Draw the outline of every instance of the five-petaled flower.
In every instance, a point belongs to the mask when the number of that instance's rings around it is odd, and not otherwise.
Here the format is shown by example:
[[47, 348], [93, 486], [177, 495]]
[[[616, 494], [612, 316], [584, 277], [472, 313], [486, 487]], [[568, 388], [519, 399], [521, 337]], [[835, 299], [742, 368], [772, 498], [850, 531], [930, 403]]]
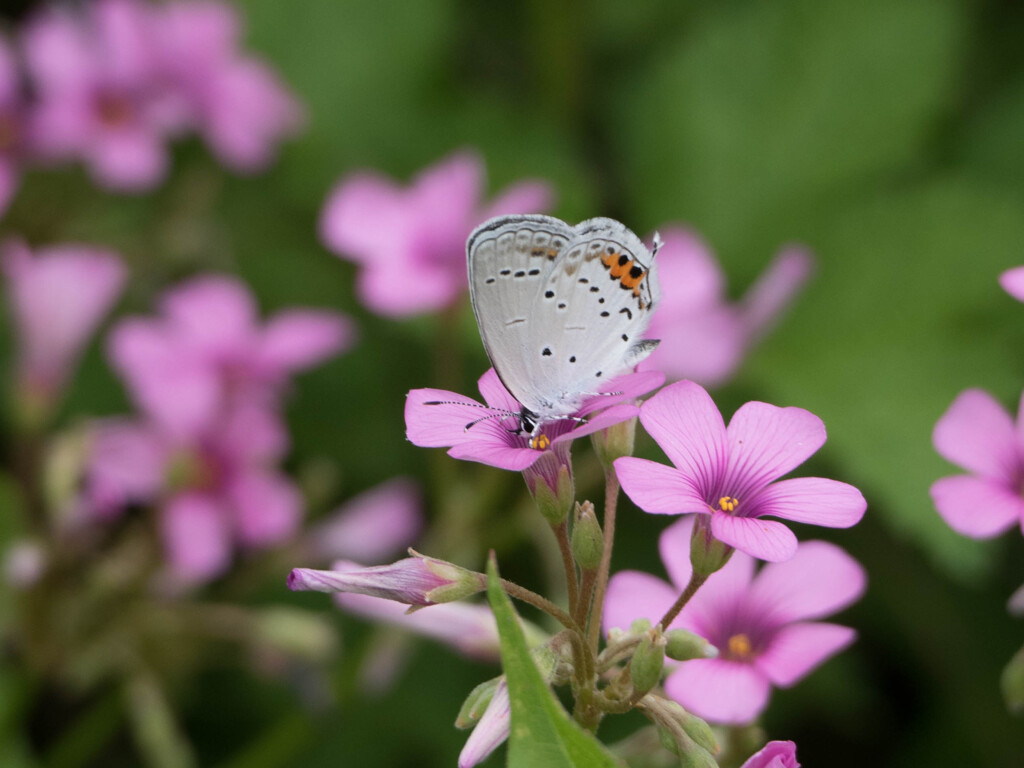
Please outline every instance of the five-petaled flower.
[[662, 290], [661, 303], [652, 317], [646, 336], [662, 340], [657, 349], [639, 365], [639, 370], [661, 370], [671, 379], [691, 379], [708, 386], [721, 384], [731, 377], [740, 364], [746, 351], [767, 332], [808, 279], [813, 264], [810, 254], [801, 248], [789, 247], [780, 252], [739, 302], [732, 303], [726, 300], [725, 281], [721, 268], [704, 242], [693, 232], [672, 225], [661, 229], [664, 245], [658, 252], [657, 261]]
[[[702, 718], [720, 723], [741, 724], [752, 721], [767, 705], [771, 686], [789, 687], [854, 640], [854, 629], [812, 620], [834, 613], [859, 599], [867, 580], [863, 568], [841, 549], [823, 541], [802, 542], [793, 558], [786, 562], [766, 564], [755, 576], [755, 560], [738, 551], [721, 570], [711, 575], [671, 625], [702, 635], [721, 652], [717, 658], [689, 660], [677, 665], [665, 681], [665, 693]], [[661, 555], [673, 585], [642, 572], [626, 571], [614, 575], [610, 581], [604, 616], [604, 629], [629, 627], [637, 618], [658, 622], [690, 580], [689, 544], [694, 520], [687, 518], [666, 529], [659, 540]]]
[[1016, 424], [1008, 412], [989, 394], [979, 389], [971, 389], [961, 393], [936, 424], [933, 434], [933, 445], [941, 456], [972, 473], [941, 478], [931, 486], [931, 496], [940, 516], [957, 532], [970, 537], [985, 538], [1000, 534], [1016, 523], [1024, 529], [1024, 501], [1020, 494], [1024, 479], [1024, 422], [1019, 412]]
[[605, 390], [608, 394], [590, 397], [572, 417], [544, 424], [541, 433], [533, 438], [521, 431], [518, 416], [522, 407], [501, 383], [494, 369], [489, 369], [479, 380], [478, 385], [485, 404], [454, 392], [434, 389], [417, 389], [408, 393], [405, 410], [407, 436], [412, 443], [424, 447], [448, 447], [450, 456], [513, 471], [526, 470], [547, 454], [566, 450], [572, 440], [634, 417], [640, 411], [636, 406], [622, 401], [634, 399], [660, 385], [664, 380], [663, 374], [653, 372], [628, 374], [609, 382]]
[[459, 152], [424, 170], [406, 189], [375, 173], [359, 173], [345, 179], [331, 192], [320, 219], [321, 239], [329, 249], [361, 266], [357, 286], [361, 301], [375, 312], [388, 317], [402, 317], [444, 309], [467, 290], [465, 242], [474, 226], [496, 215], [543, 211], [550, 205], [551, 191], [541, 182], [523, 182], [512, 186], [488, 205], [481, 205], [484, 169], [481, 159], [472, 152]]
[[693, 382], [685, 381], [670, 385], [643, 404], [639, 420], [676, 466], [670, 467], [642, 458], [626, 457], [614, 461], [617, 474], [625, 493], [642, 509], [653, 514], [709, 514], [711, 531], [717, 540], [765, 561], [783, 561], [795, 554], [797, 543], [795, 536], [784, 524], [762, 518], [769, 515], [795, 521], [842, 528], [859, 522], [867, 506], [862, 494], [851, 485], [825, 478], [805, 477], [776, 481], [811, 456], [825, 441], [825, 428], [820, 419], [803, 408], [783, 408], [759, 402], [748, 402], [735, 413], [727, 428], [709, 393]]

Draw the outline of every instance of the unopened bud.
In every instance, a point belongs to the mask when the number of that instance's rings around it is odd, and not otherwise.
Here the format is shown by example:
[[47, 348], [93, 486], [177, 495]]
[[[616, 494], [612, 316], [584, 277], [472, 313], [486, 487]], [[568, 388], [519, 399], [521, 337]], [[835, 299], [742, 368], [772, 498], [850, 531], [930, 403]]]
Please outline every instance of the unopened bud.
[[498, 676], [476, 686], [466, 698], [458, 714], [455, 724], [457, 728], [465, 730], [474, 726], [486, 710], [490, 703], [497, 687], [503, 676]]
[[636, 425], [637, 419], [634, 417], [618, 423], [592, 434], [591, 438], [596, 453], [603, 467], [610, 471], [613, 463], [616, 459], [627, 456], [632, 456], [634, 449]]
[[707, 722], [693, 714], [683, 710], [681, 714], [680, 722], [684, 730], [698, 746], [706, 750], [712, 755], [718, 755], [720, 747], [711, 728]]
[[596, 570], [601, 562], [604, 547], [603, 534], [596, 517], [593, 505], [587, 501], [576, 505], [576, 518], [571, 540], [572, 552], [577, 562], [583, 570], [588, 571]]
[[667, 643], [666, 654], [669, 658], [678, 661], [684, 661], [702, 658], [714, 658], [718, 656], [718, 649], [696, 634], [684, 629], [671, 629], [666, 634]]
[[569, 443], [553, 443], [550, 450], [545, 450], [532, 465], [523, 470], [523, 477], [542, 514], [551, 525], [557, 525], [565, 521], [572, 508], [575, 498], [575, 487], [572, 475]]
[[630, 626], [630, 633], [634, 634], [638, 634], [649, 631], [652, 627], [652, 624], [650, 620], [646, 618], [639, 618], [634, 620]]
[[1022, 648], [1010, 661], [1003, 671], [1001, 677], [1001, 685], [1007, 708], [1014, 714], [1024, 713], [1024, 648]]
[[633, 655], [630, 667], [631, 680], [636, 694], [648, 693], [660, 680], [664, 665], [666, 640], [658, 627], [644, 634]]
[[727, 563], [735, 549], [713, 537], [711, 528], [710, 515], [704, 514], [696, 514], [691, 539], [691, 561], [694, 573], [706, 577], [719, 570]]

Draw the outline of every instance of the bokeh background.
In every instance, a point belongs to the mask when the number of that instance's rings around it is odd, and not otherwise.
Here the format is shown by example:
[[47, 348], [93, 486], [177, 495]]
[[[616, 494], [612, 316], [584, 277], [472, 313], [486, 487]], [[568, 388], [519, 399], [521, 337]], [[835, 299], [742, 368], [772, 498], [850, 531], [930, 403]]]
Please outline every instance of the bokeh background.
[[[1024, 758], [1024, 721], [1008, 713], [999, 690], [999, 672], [1024, 639], [1024, 624], [1006, 614], [1005, 600], [1024, 580], [1024, 547], [1017, 531], [991, 543], [967, 540], [948, 529], [931, 506], [927, 487], [951, 468], [931, 449], [931, 428], [959, 391], [980, 385], [1012, 409], [1024, 384], [1024, 307], [1000, 290], [996, 276], [1024, 258], [1024, 6], [1002, 0], [864, 0], [507, 2], [368, 0], [244, 0], [248, 48], [273, 64], [306, 107], [306, 127], [265, 174], [243, 177], [224, 172], [196, 140], [177, 143], [170, 178], [149, 194], [128, 196], [98, 190], [83, 171], [65, 168], [29, 172], [0, 229], [35, 244], [85, 240], [121, 252], [132, 274], [118, 313], [149, 313], [158, 292], [180, 277], [211, 270], [237, 274], [252, 287], [265, 312], [295, 304], [340, 309], [357, 319], [361, 341], [353, 351], [299, 378], [287, 407], [293, 447], [286, 467], [338, 502], [397, 474], [414, 475], [427, 487], [427, 515], [435, 518], [455, 461], [405, 442], [402, 408], [408, 389], [436, 385], [438, 317], [393, 321], [369, 313], [356, 299], [354, 266], [331, 255], [317, 237], [317, 219], [330, 187], [352, 170], [373, 169], [402, 181], [458, 148], [475, 148], [486, 161], [491, 192], [522, 178], [545, 178], [558, 194], [552, 213], [571, 222], [599, 214], [616, 217], [641, 234], [675, 221], [698, 230], [716, 253], [738, 297], [784, 243], [803, 242], [815, 255], [817, 272], [784, 318], [715, 397], [725, 414], [750, 398], [806, 408], [824, 418], [830, 439], [805, 470], [857, 484], [870, 502], [865, 521], [850, 531], [797, 530], [800, 538], [828, 538], [850, 551], [869, 570], [869, 592], [839, 619], [859, 630], [859, 642], [792, 690], [776, 692], [763, 724], [771, 737], [794, 739], [807, 766], [1019, 766]], [[451, 726], [467, 690], [498, 671], [422, 641], [404, 643], [404, 671], [390, 690], [370, 696], [358, 687], [360, 665], [381, 635], [367, 624], [336, 611], [326, 596], [287, 593], [287, 563], [276, 562], [244, 599], [254, 604], [284, 603], [323, 613], [344, 639], [329, 666], [306, 677], [265, 674], [215, 646], [192, 675], [169, 684], [174, 711], [201, 764], [229, 768], [452, 765], [466, 737]], [[9, 654], [0, 668], [0, 764], [53, 768], [139, 765], [141, 760], [116, 691], [73, 693], [32, 676]], [[459, 558], [473, 568], [496, 546], [506, 575], [542, 588], [541, 521], [523, 502], [520, 478], [481, 466], [463, 466], [459, 478], [482, 478], [498, 501], [459, 518]], [[69, 392], [60, 417], [69, 421], [127, 411], [127, 395], [94, 342]], [[623, 502], [614, 568], [658, 569], [656, 538], [665, 523]], [[486, 366], [467, 301], [458, 314], [460, 344], [443, 352], [448, 386], [469, 393]], [[0, 528], [9, 542], [19, 537], [16, 484], [6, 468], [0, 476]], [[622, 717], [601, 731], [610, 739], [625, 735], [641, 721]], [[596, 477], [589, 448], [580, 447], [581, 478]], [[16, 2], [3, 8], [11, 25], [32, 9]], [[215, 582], [206, 588], [220, 601], [235, 599]], [[638, 451], [655, 457], [658, 449], [642, 438]], [[3, 360], [11, 360], [11, 333], [4, 333]]]

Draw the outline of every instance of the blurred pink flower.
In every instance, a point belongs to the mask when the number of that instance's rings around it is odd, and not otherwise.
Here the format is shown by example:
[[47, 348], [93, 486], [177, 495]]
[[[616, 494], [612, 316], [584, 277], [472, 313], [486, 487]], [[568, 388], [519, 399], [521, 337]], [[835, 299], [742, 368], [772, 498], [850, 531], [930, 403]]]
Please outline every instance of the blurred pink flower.
[[[789, 562], [766, 564], [755, 577], [755, 560], [738, 551], [721, 570], [711, 575], [671, 625], [697, 633], [720, 650], [718, 658], [683, 661], [668, 675], [665, 692], [687, 709], [705, 719], [724, 724], [746, 724], [758, 716], [767, 704], [771, 686], [789, 687], [853, 641], [856, 633], [850, 628], [811, 620], [827, 616], [855, 602], [865, 590], [866, 578], [863, 568], [840, 548], [820, 540], [803, 543]], [[665, 530], [660, 539], [660, 554], [673, 584], [642, 572], [626, 571], [614, 575], [610, 581], [604, 615], [604, 628], [628, 628], [636, 619], [645, 618], [655, 622], [665, 613], [688, 583], [692, 572], [689, 558], [693, 519], [684, 519]]]
[[616, 472], [626, 494], [644, 511], [656, 514], [709, 514], [713, 537], [754, 557], [770, 561], [786, 561], [796, 552], [797, 538], [784, 524], [763, 519], [768, 515], [799, 522], [844, 528], [859, 522], [867, 506], [862, 494], [851, 485], [824, 478], [804, 477], [776, 481], [811, 456], [825, 441], [825, 427], [819, 418], [805, 410], [793, 407], [783, 408], [759, 402], [748, 402], [735, 413], [727, 428], [709, 393], [693, 382], [685, 381], [669, 385], [642, 405], [640, 421], [676, 467], [628, 456], [615, 461]]
[[151, 6], [139, 0], [97, 0], [76, 12], [67, 7], [50, 7], [30, 20], [23, 31], [22, 44], [37, 103], [32, 111], [29, 135], [34, 152], [43, 158], [58, 159], [82, 158], [99, 184], [122, 191], [140, 191], [154, 186], [165, 178], [169, 159], [164, 141], [181, 120], [174, 112], [161, 79], [155, 48], [155, 19]]
[[[450, 447], [448, 454], [454, 458], [475, 461], [499, 468], [518, 471], [527, 469], [548, 452], [555, 452], [576, 438], [587, 435], [636, 416], [639, 410], [636, 406], [619, 402], [634, 399], [660, 385], [665, 380], [661, 374], [654, 372], [628, 374], [607, 383], [604, 391], [615, 394], [588, 398], [574, 416], [581, 418], [597, 413], [581, 425], [573, 419], [565, 419], [545, 424], [543, 434], [548, 443], [542, 448], [531, 448], [529, 434], [518, 434], [520, 405], [505, 388], [492, 367], [479, 379], [478, 386], [486, 405], [460, 394], [437, 389], [420, 389], [409, 391], [405, 411], [408, 440], [421, 447]], [[554, 489], [557, 483], [548, 483]]]
[[278, 415], [263, 406], [244, 402], [219, 413], [204, 432], [185, 437], [164, 431], [154, 422], [114, 418], [94, 425], [87, 475], [85, 513], [102, 520], [118, 516], [129, 504], [160, 503], [160, 529], [171, 572], [179, 581], [198, 582], [217, 576], [230, 564], [233, 547], [258, 548], [284, 543], [296, 533], [304, 509], [301, 494], [292, 481], [275, 467], [287, 451], [287, 435]]
[[402, 317], [444, 309], [467, 289], [465, 242], [473, 227], [494, 215], [539, 212], [549, 208], [551, 195], [548, 185], [540, 182], [523, 182], [511, 187], [489, 205], [481, 205], [484, 182], [483, 161], [474, 153], [460, 151], [424, 171], [405, 189], [378, 174], [367, 172], [351, 175], [332, 189], [320, 217], [320, 237], [329, 249], [361, 266], [357, 285], [361, 301], [373, 311], [388, 317]]
[[470, 768], [484, 761], [499, 746], [508, 739], [510, 732], [510, 699], [506, 680], [502, 676], [486, 709], [468, 738], [458, 758], [458, 768]]
[[24, 396], [34, 401], [51, 404], [64, 387], [83, 349], [87, 345], [100, 322], [121, 293], [125, 278], [125, 267], [116, 256], [100, 249], [79, 245], [62, 245], [39, 249], [34, 255], [22, 242], [9, 241], [2, 246], [2, 267], [18, 339], [18, 386]]
[[772, 741], [746, 761], [741, 768], [800, 768], [800, 764], [796, 758], [796, 745], [790, 741]]
[[412, 479], [403, 477], [390, 480], [366, 491], [349, 501], [307, 532], [306, 539], [311, 557], [320, 561], [331, 561], [339, 558], [364, 563], [380, 562], [412, 544], [422, 528], [423, 520], [419, 487]]
[[813, 264], [810, 254], [797, 247], [781, 251], [743, 298], [734, 305], [726, 301], [723, 271], [703, 241], [693, 232], [672, 226], [662, 232], [664, 244], [656, 256], [662, 290], [661, 302], [652, 318], [646, 336], [662, 340], [657, 349], [639, 365], [640, 370], [661, 370], [671, 379], [693, 379], [706, 386], [720, 385], [732, 376], [749, 347], [768, 331], [809, 277]]
[[21, 166], [24, 156], [26, 137], [26, 104], [21, 84], [21, 74], [17, 65], [15, 52], [5, 38], [0, 40], [0, 214], [7, 210], [18, 184]]
[[1007, 411], [989, 394], [979, 389], [970, 389], [961, 393], [938, 421], [933, 432], [933, 444], [938, 454], [971, 473], [941, 478], [932, 485], [930, 490], [933, 502], [946, 523], [960, 534], [976, 538], [993, 537], [1018, 523], [1024, 531], [1024, 502], [1019, 493], [1024, 478], [1024, 418], [1019, 411], [1016, 423]]
[[274, 159], [278, 142], [297, 131], [303, 123], [302, 109], [273, 70], [257, 59], [243, 56], [240, 50], [241, 22], [237, 9], [227, 3], [216, 0], [176, 0], [157, 7], [157, 33], [155, 42], [162, 72], [177, 108], [187, 122], [202, 134], [216, 156], [235, 171], [249, 172], [261, 170]]
[[1004, 271], [999, 277], [999, 282], [1002, 288], [1013, 297], [1020, 301], [1024, 301], [1024, 266], [1020, 266]]
[[166, 293], [161, 303], [161, 318], [125, 318], [113, 329], [108, 348], [113, 365], [125, 380], [135, 404], [167, 433], [181, 437], [201, 435], [229, 403], [244, 399], [273, 403], [292, 374], [316, 365], [348, 348], [355, 334], [350, 320], [336, 312], [307, 309], [282, 310], [261, 325], [254, 297], [242, 281], [224, 276], [203, 276], [194, 279]]

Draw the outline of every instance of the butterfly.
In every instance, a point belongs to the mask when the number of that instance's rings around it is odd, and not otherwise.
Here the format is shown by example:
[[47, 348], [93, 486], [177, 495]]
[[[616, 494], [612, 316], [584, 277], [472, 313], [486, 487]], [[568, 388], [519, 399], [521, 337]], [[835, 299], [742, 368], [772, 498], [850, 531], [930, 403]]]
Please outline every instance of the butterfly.
[[471, 300], [485, 350], [500, 380], [522, 407], [518, 416], [521, 430], [534, 437], [543, 423], [573, 417], [585, 400], [602, 392], [614, 378], [628, 372], [655, 349], [659, 341], [641, 338], [661, 295], [653, 258], [661, 242], [655, 234], [654, 255], [625, 225], [608, 218], [592, 218], [574, 226], [544, 214], [495, 217], [477, 227], [467, 240], [467, 261]]

